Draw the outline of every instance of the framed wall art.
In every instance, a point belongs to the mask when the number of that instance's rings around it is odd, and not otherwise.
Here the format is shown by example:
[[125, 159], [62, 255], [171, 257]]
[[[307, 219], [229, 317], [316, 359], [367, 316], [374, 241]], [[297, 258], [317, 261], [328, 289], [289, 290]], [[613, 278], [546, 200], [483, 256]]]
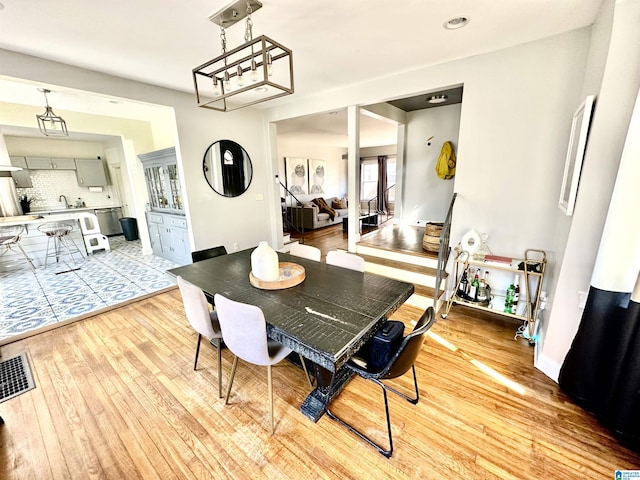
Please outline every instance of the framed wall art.
[[580, 178], [581, 170], [586, 148], [590, 123], [594, 105], [595, 96], [589, 94], [576, 111], [573, 116], [571, 131], [565, 164], [559, 202], [559, 208], [568, 216], [572, 215], [574, 210]]
[[308, 161], [309, 169], [309, 194], [321, 194], [325, 193], [325, 160], [320, 160], [311, 159]]
[[295, 195], [308, 193], [308, 182], [307, 159], [303, 158], [289, 157], [285, 157], [285, 175], [287, 188], [291, 193]]

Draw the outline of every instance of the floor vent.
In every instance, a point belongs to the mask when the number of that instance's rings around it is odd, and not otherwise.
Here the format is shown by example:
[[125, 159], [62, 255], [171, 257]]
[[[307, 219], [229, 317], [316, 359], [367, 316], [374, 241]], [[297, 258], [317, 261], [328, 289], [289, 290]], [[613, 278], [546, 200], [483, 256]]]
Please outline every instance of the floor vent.
[[33, 389], [35, 386], [26, 353], [23, 353], [17, 356], [0, 362], [0, 403]]

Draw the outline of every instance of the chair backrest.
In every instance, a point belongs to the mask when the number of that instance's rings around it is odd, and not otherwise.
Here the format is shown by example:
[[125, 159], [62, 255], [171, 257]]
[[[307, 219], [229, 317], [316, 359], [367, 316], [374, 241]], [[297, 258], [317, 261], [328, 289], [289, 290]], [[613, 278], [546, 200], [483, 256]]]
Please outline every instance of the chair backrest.
[[209, 338], [213, 338], [219, 335], [213, 330], [210, 313], [209, 306], [203, 291], [199, 288], [183, 279], [181, 276], [177, 276], [177, 281], [182, 297], [186, 315], [189, 322], [197, 332]]
[[15, 225], [17, 226], [0, 227], [0, 245], [7, 245], [15, 243], [19, 241], [24, 229], [23, 225]]
[[361, 272], [364, 272], [365, 268], [365, 260], [359, 256], [348, 252], [337, 250], [327, 252], [326, 263], [328, 264], [342, 267]]
[[191, 253], [192, 258], [192, 262], [198, 262], [207, 259], [227, 254], [227, 249], [223, 246], [214, 247], [197, 251]]
[[292, 255], [320, 262], [321, 258], [321, 250], [313, 246], [297, 243], [291, 245], [290, 252], [288, 252]]
[[419, 320], [411, 333], [404, 338], [398, 350], [390, 360], [381, 373], [381, 377], [389, 379], [396, 378], [403, 375], [411, 368], [420, 352], [424, 339], [426, 333], [435, 322], [436, 318], [433, 307], [428, 307]]
[[214, 300], [224, 341], [231, 352], [238, 357], [252, 364], [266, 366], [272, 363], [269, 355], [265, 316], [261, 309], [256, 306], [233, 301], [219, 294], [215, 294]]

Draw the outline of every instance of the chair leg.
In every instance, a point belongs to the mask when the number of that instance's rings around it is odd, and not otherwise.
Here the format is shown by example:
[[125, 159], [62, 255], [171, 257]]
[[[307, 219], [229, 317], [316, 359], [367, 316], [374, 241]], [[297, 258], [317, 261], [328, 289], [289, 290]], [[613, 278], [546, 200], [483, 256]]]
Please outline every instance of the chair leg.
[[219, 337], [216, 341], [217, 352], [218, 370], [218, 382], [219, 398], [223, 398], [222, 391], [222, 362], [221, 347], [221, 343], [222, 343], [220, 338]]
[[308, 372], [304, 358], [299, 353], [299, 357], [304, 371], [308, 381], [309, 385], [309, 386], [313, 388], [313, 384]]
[[238, 361], [238, 357], [234, 355], [234, 359], [230, 376], [229, 383], [226, 394], [225, 400], [225, 404], [228, 404], [228, 402], [233, 382], [235, 374]]
[[388, 401], [385, 385], [375, 379], [370, 379], [381, 387], [383, 394], [389, 442], [389, 449], [386, 449], [382, 446], [374, 441], [369, 437], [330, 411], [328, 402], [324, 409], [330, 418], [338, 422], [372, 446], [378, 450], [383, 455], [388, 458], [392, 456], [393, 450], [393, 446], [391, 426], [390, 419]]
[[413, 398], [385, 384], [385, 389], [390, 391], [403, 398], [413, 404], [417, 404], [419, 400], [419, 393], [417, 379], [414, 365], [412, 365], [412, 370], [414, 383], [415, 395]]
[[198, 334], [197, 346], [196, 350], [194, 366], [194, 371], [196, 370], [199, 353], [201, 341], [202, 334]]
[[267, 374], [268, 388], [269, 402], [270, 428], [270, 432], [273, 436], [274, 432], [274, 418], [273, 397], [272, 374], [272, 369], [271, 365], [267, 365]]
[[31, 259], [27, 255], [23, 248], [22, 247], [19, 243], [16, 243], [16, 244], [24, 257], [28, 262], [29, 263], [32, 270], [33, 272], [35, 269], [35, 268]]

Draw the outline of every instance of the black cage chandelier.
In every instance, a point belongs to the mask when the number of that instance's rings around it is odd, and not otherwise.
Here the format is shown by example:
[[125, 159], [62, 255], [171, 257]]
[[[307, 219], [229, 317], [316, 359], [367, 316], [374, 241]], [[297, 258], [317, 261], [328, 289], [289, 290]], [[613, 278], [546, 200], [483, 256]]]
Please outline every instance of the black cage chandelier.
[[40, 131], [46, 136], [68, 136], [67, 126], [65, 121], [62, 117], [55, 115], [48, 103], [47, 94], [52, 92], [47, 89], [40, 88], [37, 90], [44, 94], [46, 103], [45, 112], [40, 115], [36, 115]]
[[[200, 107], [226, 112], [249, 106], [294, 93], [292, 51], [264, 35], [253, 39], [251, 14], [263, 6], [258, 0], [239, 0], [208, 18], [213, 22], [220, 26], [220, 34], [222, 54], [192, 70], [197, 102]], [[244, 44], [227, 52], [225, 29], [243, 19], [246, 18]]]

